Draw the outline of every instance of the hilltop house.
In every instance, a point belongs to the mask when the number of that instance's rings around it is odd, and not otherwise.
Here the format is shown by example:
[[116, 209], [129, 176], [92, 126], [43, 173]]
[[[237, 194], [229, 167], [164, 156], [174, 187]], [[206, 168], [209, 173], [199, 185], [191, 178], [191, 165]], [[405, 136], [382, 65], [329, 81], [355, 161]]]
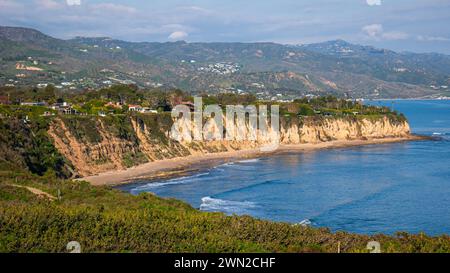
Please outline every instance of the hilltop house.
[[49, 108], [52, 108], [54, 110], [59, 110], [61, 109], [70, 107], [70, 105], [66, 102], [62, 102], [60, 103], [56, 103], [50, 106], [52, 107]]
[[128, 110], [131, 112], [141, 112], [143, 108], [143, 107], [139, 105], [135, 105], [131, 104], [129, 105], [128, 106]]
[[157, 113], [157, 110], [152, 109], [148, 107], [143, 107], [140, 112], [143, 113]]
[[148, 107], [143, 107], [139, 105], [128, 105], [128, 110], [131, 112], [149, 113], [157, 113], [157, 111]]
[[66, 115], [75, 115], [80, 113], [75, 109], [73, 108], [72, 107], [69, 103], [65, 102], [62, 102], [58, 103], [52, 104], [50, 108], [59, 112]]
[[67, 107], [69, 108], [64, 108], [59, 110], [59, 112], [60, 112], [65, 115], [77, 115], [80, 113], [77, 110], [71, 107]]

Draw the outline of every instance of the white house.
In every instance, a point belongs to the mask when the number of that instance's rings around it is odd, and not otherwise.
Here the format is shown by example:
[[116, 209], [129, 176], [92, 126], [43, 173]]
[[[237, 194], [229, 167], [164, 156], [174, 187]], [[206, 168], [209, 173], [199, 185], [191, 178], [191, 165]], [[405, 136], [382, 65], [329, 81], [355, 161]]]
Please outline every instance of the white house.
[[138, 105], [128, 105], [128, 110], [132, 112], [141, 112], [143, 108], [142, 106]]

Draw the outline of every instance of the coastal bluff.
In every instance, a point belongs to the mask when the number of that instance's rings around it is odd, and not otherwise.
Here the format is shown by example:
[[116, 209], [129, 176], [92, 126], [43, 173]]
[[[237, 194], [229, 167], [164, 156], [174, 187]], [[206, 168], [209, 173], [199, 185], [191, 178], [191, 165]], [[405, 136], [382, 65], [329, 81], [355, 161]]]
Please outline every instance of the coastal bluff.
[[[189, 156], [198, 156], [223, 152], [240, 151], [259, 148], [265, 141], [198, 141], [192, 142], [176, 141], [169, 137], [173, 121], [170, 114], [135, 114], [133, 115], [98, 117], [67, 117], [55, 118], [50, 125], [47, 132], [59, 153], [65, 158], [71, 169], [74, 177], [84, 177], [117, 170], [122, 170], [139, 165], [150, 162]], [[280, 145], [311, 144], [317, 144], [335, 141], [370, 140], [388, 138], [406, 138], [410, 136], [410, 127], [406, 119], [390, 115], [382, 115], [366, 117], [362, 116], [334, 117], [318, 116], [306, 117], [282, 117], [280, 121]]]

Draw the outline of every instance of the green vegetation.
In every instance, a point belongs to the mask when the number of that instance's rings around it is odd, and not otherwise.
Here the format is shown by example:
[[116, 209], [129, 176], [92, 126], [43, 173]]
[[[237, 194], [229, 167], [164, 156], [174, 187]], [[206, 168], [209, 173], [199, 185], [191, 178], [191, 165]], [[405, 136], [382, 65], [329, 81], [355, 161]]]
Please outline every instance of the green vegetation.
[[101, 142], [103, 138], [99, 133], [97, 128], [98, 122], [96, 117], [86, 116], [72, 116], [69, 115], [65, 116], [60, 116], [65, 125], [69, 130], [71, 134], [81, 142], [88, 143], [93, 143], [93, 144]]
[[297, 106], [299, 109], [297, 114], [302, 115], [309, 116], [317, 114], [329, 116], [347, 116], [352, 115], [377, 116], [389, 114], [398, 115], [396, 112], [392, 112], [388, 107], [379, 107], [367, 105], [363, 105], [361, 102], [349, 100], [339, 99], [333, 96], [324, 96], [326, 97], [321, 97], [310, 99], [305, 98], [297, 99], [291, 104], [291, 108], [293, 108], [292, 104]]
[[[430, 237], [423, 234], [415, 235], [400, 233], [393, 237], [382, 235], [370, 236], [349, 234], [344, 232], [332, 233], [328, 230], [259, 220], [246, 216], [226, 216], [220, 213], [207, 213], [196, 210], [182, 202], [171, 199], [163, 199], [148, 193], [134, 196], [104, 187], [93, 187], [86, 183], [55, 179], [51, 177], [41, 177], [18, 171], [12, 171], [11, 166], [1, 166], [9, 171], [0, 171], [0, 252], [65, 252], [66, 243], [75, 240], [81, 243], [83, 252], [337, 252], [339, 244], [341, 252], [367, 252], [366, 245], [371, 240], [380, 241], [383, 252], [450, 252], [450, 240], [449, 236]], [[39, 189], [55, 196], [60, 192], [60, 200], [52, 201], [38, 197], [27, 190], [13, 185], [21, 185]]]
[[35, 174], [51, 176], [56, 175], [62, 177], [70, 177], [70, 164], [62, 157], [54, 146], [47, 133], [48, 125], [48, 120], [40, 118], [26, 120], [13, 117], [6, 119], [0, 118], [0, 162], [7, 162], [18, 168], [26, 169]]
[[[40, 89], [7, 89], [12, 102], [27, 101], [41, 101], [49, 103], [67, 101], [79, 113], [90, 116], [122, 116], [128, 114], [129, 104], [138, 105], [161, 112], [170, 112], [173, 107], [183, 102], [193, 102], [193, 97], [189, 94], [177, 89], [164, 92], [156, 89], [144, 90], [132, 85], [118, 85], [98, 90], [88, 90], [81, 92], [67, 93], [61, 93], [50, 86]], [[359, 116], [373, 118], [378, 118], [382, 116], [389, 116], [400, 121], [407, 120], [404, 116], [386, 107], [367, 106], [357, 101], [341, 99], [331, 96], [297, 99], [292, 102], [259, 101], [253, 94], [243, 94], [221, 93], [215, 95], [201, 94], [204, 106], [213, 104], [217, 104], [224, 109], [228, 105], [256, 105], [263, 104], [269, 106], [275, 104], [280, 105], [280, 115], [285, 116], [319, 116], [336, 117]], [[120, 120], [116, 119], [113, 123], [117, 125]]]
[[142, 130], [145, 128], [149, 133], [149, 135], [154, 139], [150, 139], [156, 144], [161, 143], [168, 144], [168, 139], [166, 133], [170, 131], [173, 124], [173, 120], [172, 119], [171, 114], [166, 112], [167, 113], [151, 114], [136, 114], [131, 118], [135, 118], [139, 128]]
[[43, 120], [47, 119], [43, 117], [44, 113], [47, 112], [55, 114], [56, 112], [52, 110], [45, 107], [39, 106], [30, 106], [8, 105], [0, 105], [0, 117], [9, 117], [21, 119], [26, 119], [28, 116], [28, 119], [37, 120]]
[[122, 159], [124, 164], [128, 168], [141, 164], [146, 163], [148, 162], [148, 158], [146, 157], [144, 153], [138, 151], [133, 153], [131, 152], [125, 154]]
[[106, 130], [111, 133], [118, 138], [121, 139], [129, 141], [133, 143], [137, 143], [137, 138], [133, 128], [131, 124], [130, 117], [131, 116], [125, 115], [115, 115], [113, 116], [108, 116], [100, 119], [106, 126]]
[[250, 94], [246, 94], [240, 95], [229, 93], [219, 93], [221, 94], [213, 95], [202, 95], [204, 105], [208, 105], [215, 104], [224, 106], [229, 105], [244, 105], [255, 104], [257, 103], [257, 99], [254, 95]]

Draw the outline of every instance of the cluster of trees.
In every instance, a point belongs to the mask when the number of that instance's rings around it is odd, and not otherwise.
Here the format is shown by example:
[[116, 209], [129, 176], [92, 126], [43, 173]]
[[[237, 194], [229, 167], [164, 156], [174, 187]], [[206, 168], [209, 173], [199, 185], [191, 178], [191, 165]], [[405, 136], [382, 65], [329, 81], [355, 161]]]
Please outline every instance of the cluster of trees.
[[175, 101], [189, 99], [189, 95], [180, 90], [163, 91], [158, 89], [144, 90], [132, 85], [116, 85], [109, 88], [105, 88], [97, 90], [73, 91], [62, 91], [49, 84], [46, 88], [31, 88], [1, 87], [0, 94], [6, 95], [12, 104], [19, 104], [22, 102], [44, 102], [51, 104], [58, 102], [68, 102], [79, 105], [88, 105], [85, 107], [99, 107], [99, 105], [109, 102], [120, 102], [124, 104], [139, 104], [148, 107], [168, 109]]
[[[133, 104], [151, 108], [162, 112], [171, 110], [174, 106], [183, 102], [193, 102], [193, 96], [190, 94], [178, 89], [171, 90], [149, 89], [140, 89], [136, 86], [132, 85], [117, 85], [107, 88], [96, 90], [74, 91], [63, 91], [56, 89], [54, 86], [50, 85], [44, 88], [0, 88], [0, 94], [7, 94], [13, 104], [19, 104], [22, 102], [47, 102], [49, 105], [57, 102], [68, 102], [74, 104], [76, 109], [81, 112], [97, 114], [100, 111], [107, 111], [119, 114], [127, 111], [126, 105]], [[245, 105], [257, 103], [256, 96], [249, 94], [244, 95], [230, 94], [220, 94], [216, 95], [200, 94], [203, 99], [205, 105], [211, 104], [226, 105], [232, 105], [241, 104]], [[109, 102], [119, 103], [124, 108], [119, 108], [115, 107], [105, 108], [105, 104]]]
[[201, 94], [203, 95], [201, 95], [203, 102], [204, 105], [210, 105], [214, 104], [223, 106], [230, 105], [244, 105], [257, 104], [257, 99], [255, 95], [251, 94], [242, 94], [242, 95], [230, 93], [220, 93], [216, 95]]
[[56, 89], [54, 86], [50, 85], [44, 88], [29, 88], [7, 87], [0, 87], [0, 94], [7, 97], [12, 104], [19, 104], [22, 102], [29, 102], [31, 101], [40, 102], [44, 101], [50, 104], [57, 102], [64, 97], [64, 93], [60, 90]]
[[356, 115], [354, 114], [365, 116], [372, 116], [387, 115], [404, 120], [405, 118], [403, 115], [391, 110], [387, 107], [379, 107], [370, 105], [366, 105], [359, 101], [357, 101], [342, 99], [332, 96], [323, 96], [325, 97], [295, 99], [287, 108], [286, 112], [305, 116], [309, 116], [317, 114], [337, 116]]
[[[67, 91], [63, 92], [50, 85], [45, 88], [40, 89], [34, 88], [21, 88], [23, 89], [9, 88], [0, 90], [1, 94], [8, 94], [12, 101], [17, 103], [25, 101], [44, 101], [50, 104], [64, 101], [69, 102], [75, 105], [78, 111], [92, 114], [96, 114], [100, 111], [104, 111], [119, 114], [126, 112], [128, 104], [137, 104], [143, 107], [148, 107], [162, 112], [171, 110], [174, 106], [183, 102], [193, 102], [193, 96], [190, 94], [177, 89], [171, 90], [149, 89], [150, 90], [141, 89], [133, 85], [116, 85], [111, 87], [98, 90], [72, 91]], [[319, 113], [317, 112], [332, 114], [349, 114], [357, 112], [360, 114], [368, 115], [387, 114], [391, 113], [390, 109], [386, 107], [382, 107], [368, 106], [356, 101], [342, 99], [332, 96], [325, 96], [314, 98], [302, 98], [294, 100], [292, 103], [276, 103], [281, 105], [285, 112], [305, 116], [309, 116]], [[203, 97], [203, 105], [217, 104], [224, 107], [227, 105], [245, 105], [262, 103], [271, 104], [275, 102], [259, 102], [253, 94], [240, 94], [223, 93], [212, 95], [204, 93], [197, 95]], [[118, 103], [124, 107], [104, 107], [107, 102]]]

